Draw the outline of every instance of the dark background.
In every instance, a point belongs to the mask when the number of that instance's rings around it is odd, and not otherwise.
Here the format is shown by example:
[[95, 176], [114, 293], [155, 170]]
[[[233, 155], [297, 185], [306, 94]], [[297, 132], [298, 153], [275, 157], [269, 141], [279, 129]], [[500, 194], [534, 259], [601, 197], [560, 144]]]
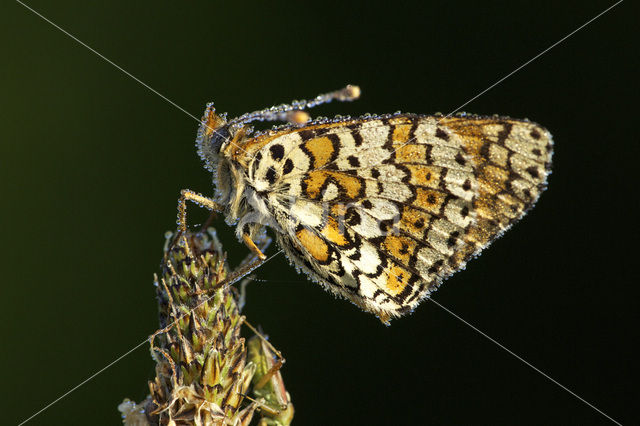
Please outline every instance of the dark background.
[[[0, 347], [2, 424], [19, 423], [145, 339], [158, 325], [152, 274], [158, 270], [165, 232], [175, 226], [177, 196], [182, 187], [212, 194], [210, 175], [203, 169], [193, 146], [198, 123], [17, 3], [7, 2], [0, 13], [0, 30], [3, 47], [0, 176], [2, 211]], [[453, 276], [435, 296], [436, 300], [623, 424], [637, 420], [637, 379], [630, 372], [639, 355], [631, 349], [637, 338], [638, 151], [637, 112], [638, 79], [637, 8], [628, 0], [463, 108], [468, 112], [528, 117], [551, 129], [556, 145], [551, 185], [534, 210], [463, 272]], [[614, 3], [610, 1], [392, 2], [377, 6], [369, 2], [101, 2], [29, 0], [29, 5], [197, 117], [208, 100], [233, 115], [343, 87], [347, 82], [361, 85], [362, 100], [351, 104], [334, 104], [311, 111], [313, 115], [452, 111]], [[378, 425], [448, 424], [611, 424], [607, 419], [429, 301], [422, 304], [414, 314], [383, 327], [376, 318], [334, 298], [295, 273], [281, 254], [258, 271], [262, 281], [250, 286], [245, 313], [253, 323], [261, 325], [288, 360], [282, 372], [296, 408], [295, 424]], [[145, 345], [33, 419], [31, 425], [119, 424], [117, 406], [123, 398], [144, 399], [154, 366]], [[216, 224], [231, 259], [240, 260], [247, 252], [220, 218]], [[200, 223], [207, 215], [191, 208], [191, 224]]]

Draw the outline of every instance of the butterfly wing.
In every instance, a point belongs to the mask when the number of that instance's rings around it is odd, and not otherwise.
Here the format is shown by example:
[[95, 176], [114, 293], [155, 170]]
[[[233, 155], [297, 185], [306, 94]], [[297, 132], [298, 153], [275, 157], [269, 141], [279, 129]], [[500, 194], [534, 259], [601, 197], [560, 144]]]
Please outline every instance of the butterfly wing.
[[534, 123], [499, 117], [452, 117], [398, 115], [323, 124], [273, 133], [259, 144], [260, 148], [251, 165], [249, 180], [262, 196], [266, 207], [276, 220], [279, 243], [293, 264], [329, 290], [386, 319], [409, 312], [448, 276], [463, 267], [468, 259], [478, 253], [525, 213], [532, 206], [545, 186], [551, 158], [551, 137], [547, 131]]

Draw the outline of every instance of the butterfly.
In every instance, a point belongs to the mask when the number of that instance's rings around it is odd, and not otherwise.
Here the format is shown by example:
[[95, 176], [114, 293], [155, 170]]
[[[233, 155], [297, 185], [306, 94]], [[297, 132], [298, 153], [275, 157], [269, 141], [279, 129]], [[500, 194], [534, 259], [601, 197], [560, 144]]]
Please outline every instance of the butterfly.
[[[237, 237], [255, 254], [255, 259], [236, 273], [236, 280], [268, 259], [260, 246], [266, 228], [271, 228], [279, 245], [293, 266], [333, 294], [348, 300], [386, 322], [410, 312], [449, 276], [460, 269], [527, 212], [545, 189], [550, 171], [553, 145], [550, 132], [533, 122], [500, 116], [391, 114], [309, 120], [305, 109], [334, 100], [349, 101], [359, 98], [360, 88], [350, 85], [342, 89], [321, 95], [309, 101], [297, 101], [249, 113], [228, 121], [226, 114], [218, 115], [212, 103], [207, 105], [198, 133], [196, 145], [206, 168], [213, 173], [215, 192], [212, 198], [184, 189], [179, 204], [179, 221], [182, 232], [186, 232], [186, 200], [192, 201], [211, 210], [223, 213], [228, 224], [235, 226]], [[255, 133], [249, 124], [256, 121], [284, 121], [288, 124]]]

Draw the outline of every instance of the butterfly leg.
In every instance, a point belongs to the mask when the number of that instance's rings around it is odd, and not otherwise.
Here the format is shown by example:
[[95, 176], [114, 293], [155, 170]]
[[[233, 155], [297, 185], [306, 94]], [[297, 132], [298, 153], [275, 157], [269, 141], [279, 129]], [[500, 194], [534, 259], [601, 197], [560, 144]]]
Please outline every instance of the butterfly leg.
[[266, 260], [267, 256], [265, 255], [251, 238], [248, 233], [243, 233], [242, 237], [245, 244], [251, 251], [254, 254], [262, 261]]
[[178, 204], [178, 220], [179, 230], [178, 239], [182, 240], [188, 255], [193, 257], [186, 238], [187, 228], [187, 220], [186, 215], [187, 211], [186, 204], [187, 200], [191, 201], [200, 206], [216, 212], [220, 212], [224, 210], [224, 207], [220, 204], [209, 198], [203, 196], [188, 189], [181, 190], [181, 192]]
[[[247, 246], [252, 252], [249, 257], [244, 260], [239, 267], [228, 275], [225, 280], [217, 285], [216, 288], [218, 288], [222, 285], [230, 285], [236, 282], [252, 272], [267, 261], [267, 257], [249, 236], [248, 234], [243, 234], [243, 240]], [[269, 240], [263, 248], [268, 244]]]
[[266, 255], [262, 251], [270, 244], [271, 239], [264, 234], [259, 234], [256, 240], [258, 243], [257, 245], [249, 235], [249, 230], [247, 229], [242, 235], [243, 240], [251, 252], [241, 263], [240, 266], [228, 274], [226, 278], [220, 282], [211, 290], [215, 290], [223, 286], [228, 286], [238, 281], [259, 267], [268, 260]]

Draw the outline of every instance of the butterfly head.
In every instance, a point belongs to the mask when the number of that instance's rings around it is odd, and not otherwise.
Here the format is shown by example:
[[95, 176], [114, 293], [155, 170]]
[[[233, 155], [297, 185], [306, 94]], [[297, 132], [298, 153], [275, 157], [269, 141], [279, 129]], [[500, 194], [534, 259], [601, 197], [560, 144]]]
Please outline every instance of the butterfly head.
[[218, 163], [221, 146], [232, 137], [225, 114], [220, 115], [216, 114], [213, 103], [209, 103], [206, 108], [197, 134], [196, 144], [200, 158], [204, 161], [206, 169], [214, 171]]

